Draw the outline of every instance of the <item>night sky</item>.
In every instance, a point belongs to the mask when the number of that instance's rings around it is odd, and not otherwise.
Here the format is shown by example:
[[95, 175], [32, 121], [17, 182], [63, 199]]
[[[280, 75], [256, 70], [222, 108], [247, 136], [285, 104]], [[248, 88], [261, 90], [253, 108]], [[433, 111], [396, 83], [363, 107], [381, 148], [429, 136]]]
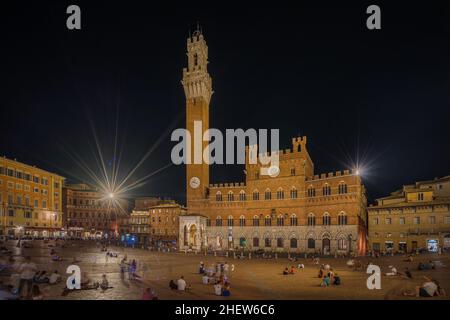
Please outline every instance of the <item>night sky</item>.
[[[0, 154], [59, 173], [70, 181], [91, 180], [72, 157], [76, 154], [100, 176], [99, 167], [93, 156], [95, 145], [91, 124], [97, 133], [106, 165], [112, 162], [116, 127], [119, 147], [123, 147], [120, 168], [121, 176], [126, 175], [149, 150], [153, 150], [129, 181], [157, 170], [170, 162], [170, 133], [175, 128], [185, 126], [185, 102], [181, 84], [182, 68], [187, 65], [186, 38], [199, 20], [209, 48], [209, 71], [213, 79], [214, 94], [210, 105], [210, 125], [215, 128], [279, 128], [281, 148], [291, 148], [291, 136], [308, 135], [308, 148], [317, 173], [348, 169], [356, 159], [367, 168], [363, 176], [370, 200], [387, 194], [404, 184], [450, 174], [450, 2], [360, 1], [351, 6], [343, 1], [324, 2], [308, 1], [277, 2], [266, 5], [258, 2], [208, 1], [179, 1], [164, 5], [151, 1], [53, 1], [32, 1], [2, 5], [0, 26], [1, 56], [0, 86], [1, 125]], [[145, 186], [134, 191], [133, 196], [158, 195], [185, 201], [185, 171], [183, 166], [172, 166], [150, 178]], [[244, 181], [241, 165], [212, 168], [211, 183]], [[80, 5], [82, 14], [82, 30], [72, 32], [66, 28], [66, 7], [71, 4]], [[366, 29], [366, 7], [371, 4], [380, 5], [382, 14], [382, 29], [373, 31]]]

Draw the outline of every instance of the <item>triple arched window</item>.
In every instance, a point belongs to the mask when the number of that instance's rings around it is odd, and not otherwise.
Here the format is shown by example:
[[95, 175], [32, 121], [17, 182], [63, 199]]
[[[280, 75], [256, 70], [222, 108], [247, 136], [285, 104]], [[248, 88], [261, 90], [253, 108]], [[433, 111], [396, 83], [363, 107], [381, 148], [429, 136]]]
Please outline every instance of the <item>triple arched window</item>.
[[246, 195], [244, 190], [241, 190], [239, 194], [239, 201], [245, 201], [246, 199]]
[[338, 216], [338, 225], [347, 225], [347, 215], [343, 212], [341, 212]]
[[290, 225], [293, 226], [297, 226], [298, 224], [298, 220], [296, 215], [294, 214], [292, 214], [290, 220]]
[[256, 190], [254, 190], [253, 193], [253, 200], [259, 200], [259, 192]]
[[234, 201], [234, 194], [231, 190], [229, 193], [228, 191], [228, 201]]
[[290, 193], [290, 195], [292, 199], [296, 199], [298, 195], [297, 190], [295, 187], [292, 187]]
[[314, 187], [310, 186], [309, 186], [307, 190], [307, 196], [310, 197], [315, 197], [316, 195], [316, 191]]
[[284, 226], [284, 217], [281, 215], [280, 214], [277, 218], [277, 226]]
[[277, 199], [284, 199], [284, 192], [282, 188], [279, 188], [277, 191]]
[[331, 189], [330, 185], [326, 184], [323, 187], [323, 196], [327, 196], [331, 195]]
[[315, 226], [316, 222], [315, 215], [313, 213], [309, 213], [308, 215], [307, 222], [308, 226]]
[[323, 220], [322, 222], [324, 226], [328, 226], [331, 225], [331, 218], [329, 214], [330, 213], [325, 212], [323, 215]]
[[222, 201], [222, 194], [220, 191], [216, 193], [216, 201]]
[[347, 184], [343, 182], [341, 182], [340, 184], [339, 182], [338, 189], [338, 193], [341, 194], [346, 194], [347, 192]]

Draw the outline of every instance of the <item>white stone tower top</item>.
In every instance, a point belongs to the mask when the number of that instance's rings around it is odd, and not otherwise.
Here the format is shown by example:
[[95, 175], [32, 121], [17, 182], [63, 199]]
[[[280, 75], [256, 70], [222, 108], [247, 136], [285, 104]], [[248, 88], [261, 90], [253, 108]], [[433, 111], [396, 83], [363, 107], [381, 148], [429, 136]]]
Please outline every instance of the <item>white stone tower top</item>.
[[187, 45], [188, 67], [183, 69], [183, 75], [182, 84], [184, 88], [186, 99], [198, 98], [203, 97], [208, 104], [210, 101], [211, 95], [213, 94], [212, 87], [212, 80], [207, 70], [208, 58], [208, 48], [204, 39], [204, 37], [200, 30], [196, 30], [192, 36], [187, 39]]

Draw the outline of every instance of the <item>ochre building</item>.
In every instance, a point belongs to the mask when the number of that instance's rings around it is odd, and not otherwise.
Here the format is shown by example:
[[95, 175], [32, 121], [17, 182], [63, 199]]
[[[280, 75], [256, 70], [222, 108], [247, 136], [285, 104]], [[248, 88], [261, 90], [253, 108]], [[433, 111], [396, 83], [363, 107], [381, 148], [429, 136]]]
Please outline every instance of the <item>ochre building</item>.
[[[209, 183], [209, 164], [203, 163], [186, 165], [187, 215], [180, 217], [179, 236], [180, 250], [203, 250], [208, 248], [214, 250], [259, 250], [303, 253], [344, 254], [364, 254], [366, 249], [366, 213], [366, 202], [365, 189], [359, 175], [347, 170], [315, 175], [313, 162], [308, 152], [306, 137], [292, 138], [292, 148], [279, 151], [278, 175], [274, 177], [260, 174], [261, 164], [246, 164], [245, 182], [214, 184]], [[208, 63], [208, 49], [203, 35], [197, 31], [187, 41], [188, 67], [184, 69], [182, 82], [186, 98], [186, 127], [193, 137], [195, 121], [201, 121], [203, 132], [209, 128], [209, 111], [212, 92], [212, 81], [207, 69]], [[191, 153], [194, 159], [194, 143], [190, 143]], [[203, 141], [203, 149], [208, 144]], [[245, 158], [248, 159], [248, 147]]]
[[381, 252], [416, 252], [417, 250], [438, 251], [439, 247], [450, 248], [450, 175], [436, 180], [416, 182], [415, 184], [407, 185], [385, 197], [376, 200], [376, 204], [368, 207], [369, 223], [369, 246], [370, 250]]
[[180, 215], [187, 213], [185, 208], [173, 200], [163, 199], [155, 197], [146, 197], [144, 198], [139, 198], [135, 200], [135, 208], [131, 213], [128, 222], [126, 230], [122, 230], [121, 240], [130, 245], [146, 246], [153, 245], [169, 244], [173, 245], [178, 241], [179, 219]]
[[21, 236], [26, 235], [36, 237], [57, 237], [61, 236], [62, 221], [62, 186], [64, 181], [64, 177], [20, 162], [2, 157], [0, 160], [0, 234], [14, 236]]
[[[128, 207], [127, 201], [123, 200], [119, 200], [112, 202], [104, 193], [89, 185], [85, 184], [73, 184], [69, 185], [65, 185], [63, 189], [63, 197], [64, 225], [69, 236], [76, 237], [91, 238], [95, 237], [114, 238], [119, 235], [118, 222], [122, 217], [127, 215]], [[120, 206], [116, 204], [120, 201]]]

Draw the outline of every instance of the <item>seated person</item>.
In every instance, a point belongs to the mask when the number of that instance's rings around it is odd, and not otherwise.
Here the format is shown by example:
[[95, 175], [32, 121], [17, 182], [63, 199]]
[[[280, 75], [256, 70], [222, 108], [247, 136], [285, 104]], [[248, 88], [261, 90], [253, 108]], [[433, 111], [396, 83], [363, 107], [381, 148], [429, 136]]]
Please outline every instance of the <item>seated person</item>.
[[62, 279], [61, 275], [59, 274], [57, 270], [56, 270], [50, 275], [49, 280], [49, 284], [54, 284], [59, 283]]
[[294, 266], [291, 266], [291, 268], [289, 272], [291, 274], [295, 274], [295, 270]]
[[329, 279], [328, 275], [325, 275], [322, 280], [321, 284], [319, 285], [322, 287], [326, 287], [330, 286], [330, 277]]
[[289, 273], [289, 271], [287, 267], [286, 267], [283, 272], [283, 275], [288, 275]]
[[100, 288], [103, 290], [105, 290], [109, 288], [109, 283], [106, 277], [106, 274], [103, 274], [102, 276], [102, 280], [100, 284]]
[[333, 285], [339, 285], [341, 284], [341, 280], [339, 275], [337, 274], [335, 274], [334, 277]]
[[321, 278], [323, 277], [324, 273], [323, 269], [320, 269], [319, 272], [318, 277]]
[[170, 289], [175, 290], [179, 289], [178, 288], [178, 287], [174, 280], [170, 280], [169, 285]]
[[426, 281], [420, 286], [416, 286], [415, 291], [416, 292], [413, 292], [407, 291], [403, 293], [406, 296], [427, 297], [432, 297], [440, 294], [439, 289], [439, 287], [435, 280], [425, 277], [424, 278]]
[[205, 273], [202, 277], [202, 283], [205, 284], [209, 284], [209, 278]]
[[180, 291], [185, 291], [187, 288], [187, 284], [185, 280], [184, 281], [184, 276], [181, 276], [177, 281], [177, 289]]
[[52, 258], [53, 261], [62, 261], [62, 258], [61, 257], [57, 255], [53, 255]]
[[304, 269], [305, 268], [304, 264], [298, 264], [297, 268], [300, 269]]
[[227, 282], [222, 289], [222, 296], [230, 296], [231, 294], [230, 290], [230, 286]]
[[215, 295], [220, 296], [222, 295], [222, 285], [220, 283], [216, 283], [214, 286], [214, 291]]
[[389, 267], [391, 270], [390, 272], [386, 273], [386, 276], [395, 276], [399, 273], [397, 273], [397, 269], [393, 266], [389, 266]]

